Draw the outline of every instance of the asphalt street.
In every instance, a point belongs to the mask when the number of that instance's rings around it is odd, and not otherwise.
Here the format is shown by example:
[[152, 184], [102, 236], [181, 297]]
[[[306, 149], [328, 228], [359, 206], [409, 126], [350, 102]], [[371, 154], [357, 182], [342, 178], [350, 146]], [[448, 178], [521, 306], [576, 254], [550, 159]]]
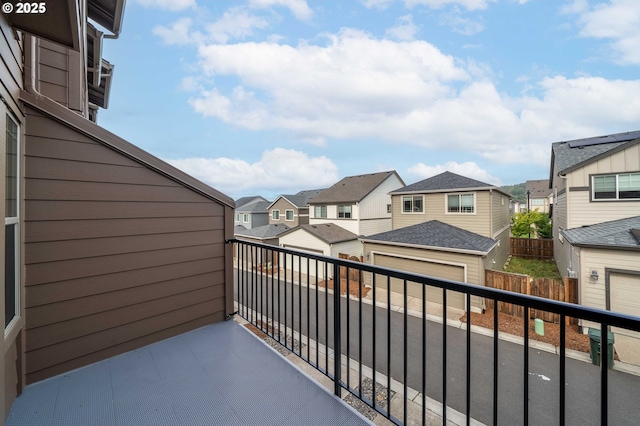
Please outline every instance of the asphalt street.
[[[425, 375], [426, 395], [442, 403], [446, 382], [446, 404], [462, 413], [466, 413], [467, 342], [465, 330], [397, 312], [358, 301], [341, 297], [341, 320], [342, 353], [357, 361], [349, 366], [358, 371], [358, 362], [386, 375], [389, 367], [393, 379], [404, 384], [404, 359], [407, 359], [406, 370], [407, 386], [421, 392]], [[324, 345], [333, 346], [333, 294], [303, 286], [301, 293], [298, 285], [268, 277], [245, 273], [240, 280], [244, 283], [239, 290], [236, 284], [236, 296], [257, 311], [274, 318], [281, 323]], [[528, 387], [529, 425], [559, 424], [559, 371], [560, 359], [558, 355], [529, 348]], [[566, 357], [566, 425], [600, 425], [600, 368], [591, 364]], [[498, 349], [498, 424], [511, 425], [524, 423], [524, 346], [500, 339]], [[486, 424], [493, 424], [493, 348], [494, 342], [492, 337], [471, 333], [471, 373], [470, 378], [471, 400], [471, 417]], [[640, 423], [640, 377], [610, 369], [609, 380], [609, 423], [617, 425], [636, 425]], [[443, 353], [446, 349], [446, 375], [443, 378]], [[316, 362], [314, 351], [309, 354], [310, 361]], [[423, 373], [423, 352], [426, 357], [426, 369]], [[350, 388], [356, 388], [359, 383], [349, 383]], [[446, 332], [446, 348], [442, 343]], [[349, 317], [349, 329], [344, 321]], [[406, 340], [404, 330], [406, 321]]]

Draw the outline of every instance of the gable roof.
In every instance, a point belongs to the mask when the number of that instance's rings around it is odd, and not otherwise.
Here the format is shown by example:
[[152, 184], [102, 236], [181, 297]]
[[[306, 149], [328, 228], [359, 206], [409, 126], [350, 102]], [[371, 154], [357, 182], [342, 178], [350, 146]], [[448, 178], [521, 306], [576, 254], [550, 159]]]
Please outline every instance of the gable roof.
[[308, 204], [325, 204], [353, 202], [359, 202], [392, 175], [395, 175], [404, 185], [404, 183], [396, 171], [388, 171], [362, 175], [349, 176], [342, 179], [331, 187], [323, 191], [312, 199]]
[[379, 242], [413, 246], [428, 247], [450, 251], [459, 251], [485, 255], [498, 243], [498, 241], [436, 220], [426, 222], [361, 238], [362, 242]]
[[261, 226], [255, 228], [242, 230], [237, 227], [234, 230], [236, 236], [241, 236], [253, 238], [258, 239], [266, 239], [275, 238], [279, 236], [290, 229], [287, 225], [283, 224], [269, 224]]
[[255, 201], [242, 205], [234, 210], [238, 213], [268, 213], [268, 206], [270, 205], [270, 201]]
[[257, 201], [268, 201], [267, 199], [261, 196], [247, 196], [239, 198], [235, 202], [238, 209], [246, 204]]
[[280, 199], [282, 198], [286, 200], [295, 207], [299, 208], [308, 207], [309, 201], [320, 193], [326, 189], [316, 189], [314, 190], [307, 190], [299, 191], [297, 194], [281, 195], [269, 205], [269, 209]]
[[527, 180], [525, 184], [526, 190], [530, 191], [530, 198], [547, 198], [552, 192], [551, 188], [549, 188], [549, 179], [544, 179], [542, 180]]
[[357, 235], [333, 223], [326, 223], [315, 225], [307, 224], [301, 225], [288, 231], [286, 234], [299, 230], [303, 230], [328, 244], [332, 244], [359, 239]]
[[412, 184], [390, 192], [393, 194], [425, 193], [434, 192], [442, 192], [456, 190], [494, 189], [506, 195], [511, 195], [497, 187], [477, 180], [466, 177], [447, 171], [437, 175]]
[[562, 230], [560, 231], [571, 244], [576, 246], [587, 247], [617, 249], [640, 251], [640, 242], [636, 235], [640, 235], [640, 216], [637, 216], [629, 218], [621, 219], [575, 228]]
[[640, 143], [640, 131], [634, 131], [602, 136], [566, 141], [556, 142], [552, 144], [551, 164], [550, 173], [550, 180], [553, 180], [554, 172], [559, 175], [563, 175], [569, 172], [599, 159], [603, 157], [608, 156], [633, 144]]

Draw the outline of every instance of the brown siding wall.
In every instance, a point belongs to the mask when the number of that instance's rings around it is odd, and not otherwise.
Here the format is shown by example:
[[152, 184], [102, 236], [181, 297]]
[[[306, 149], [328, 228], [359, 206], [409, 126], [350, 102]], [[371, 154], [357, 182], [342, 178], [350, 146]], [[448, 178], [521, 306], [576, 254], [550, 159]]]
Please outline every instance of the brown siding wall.
[[222, 319], [228, 302], [224, 292], [228, 287], [230, 253], [224, 242], [233, 223], [232, 210], [194, 191], [32, 108], [27, 106], [25, 191], [26, 336], [26, 363], [28, 384]]

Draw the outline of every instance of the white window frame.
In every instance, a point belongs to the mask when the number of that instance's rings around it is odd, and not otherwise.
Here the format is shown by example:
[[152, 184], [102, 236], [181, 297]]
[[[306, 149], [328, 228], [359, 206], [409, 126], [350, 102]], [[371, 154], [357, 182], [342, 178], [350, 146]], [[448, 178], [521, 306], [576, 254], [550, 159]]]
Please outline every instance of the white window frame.
[[[477, 196], [475, 192], [462, 192], [460, 193], [449, 193], [445, 194], [445, 214], [450, 215], [473, 215], [477, 214]], [[462, 207], [462, 196], [468, 196], [473, 195], [473, 211], [471, 212], [465, 211], [461, 211]], [[458, 196], [458, 211], [452, 212], [449, 207], [449, 196]]]
[[[293, 209], [286, 209], [285, 212], [285, 221], [294, 221], [295, 219], [295, 213]], [[289, 213], [291, 217], [289, 220]]]
[[[318, 206], [314, 206], [314, 218], [326, 218], [328, 217], [327, 206], [325, 205], [316, 205]], [[318, 215], [318, 211], [320, 211], [320, 215]], [[324, 215], [322, 214], [323, 212], [324, 209]]]
[[[16, 180], [15, 184], [16, 202], [16, 216], [6, 217], [6, 205], [5, 208], [5, 234], [9, 225], [13, 225], [14, 233], [14, 268], [15, 274], [14, 293], [14, 303], [15, 315], [5, 327], [4, 332], [5, 344], [10, 344], [15, 338], [20, 330], [21, 314], [21, 295], [20, 254], [20, 193], [21, 189], [20, 184], [20, 175], [21, 171], [20, 164], [20, 155], [21, 143], [20, 139], [21, 129], [20, 122], [9, 111], [5, 109], [3, 104], [0, 104], [0, 112], [4, 112], [3, 122], [0, 128], [2, 134], [5, 153], [5, 174], [6, 172], [6, 135], [7, 133], [6, 124], [9, 119], [16, 125]], [[5, 263], [7, 257], [5, 252]]]
[[237, 213], [235, 215], [235, 222], [240, 222], [240, 215], [241, 214]]
[[245, 213], [243, 215], [243, 222], [245, 223], [249, 223], [249, 214]]
[[338, 218], [343, 219], [351, 219], [352, 217], [352, 206], [350, 205], [338, 205], [338, 209], [337, 207], [338, 213]]
[[[424, 195], [401, 195], [401, 212], [404, 214], [424, 214], [425, 208]], [[411, 198], [411, 206], [409, 211], [405, 210], [405, 199], [409, 199], [407, 198]], [[421, 209], [416, 211], [415, 208], [415, 200], [420, 198], [421, 202]]]
[[280, 221], [280, 211], [277, 209], [273, 210], [272, 211], [272, 220]]
[[[591, 201], [596, 202], [626, 201], [639, 201], [640, 197], [638, 198], [620, 198], [620, 176], [627, 176], [636, 175], [640, 177], [640, 172], [629, 172], [625, 173], [612, 173], [596, 175], [591, 176]], [[595, 183], [596, 178], [601, 178], [604, 177], [615, 177], [615, 198], [596, 198]]]

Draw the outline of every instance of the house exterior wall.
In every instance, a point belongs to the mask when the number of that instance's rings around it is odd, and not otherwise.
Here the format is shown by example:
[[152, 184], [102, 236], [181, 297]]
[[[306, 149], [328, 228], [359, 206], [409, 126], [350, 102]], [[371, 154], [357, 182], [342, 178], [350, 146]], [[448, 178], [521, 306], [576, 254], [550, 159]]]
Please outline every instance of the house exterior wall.
[[346, 241], [334, 244], [330, 246], [330, 256], [335, 257], [339, 257], [339, 254], [346, 254], [350, 256], [355, 256], [359, 258], [363, 255], [363, 245], [360, 241], [356, 239], [357, 240]]
[[[94, 139], [76, 128], [60, 123], [41, 111], [28, 105], [25, 132], [25, 216], [26, 312], [26, 381], [30, 383], [223, 319], [230, 302], [225, 294], [233, 284], [229, 281], [231, 248], [224, 240], [232, 235], [232, 208], [221, 204]], [[88, 129], [101, 129], [89, 122]]]
[[[24, 159], [22, 153], [24, 141], [22, 135], [24, 124], [24, 119], [19, 102], [19, 94], [23, 87], [23, 74], [24, 70], [23, 57], [24, 38], [20, 33], [16, 34], [8, 23], [4, 14], [0, 14], [0, 50], [2, 58], [0, 62], [0, 94], [4, 102], [0, 103], [0, 154], [2, 169], [0, 176], [0, 210], [5, 212], [6, 164], [6, 117], [8, 113], [19, 126], [19, 147], [18, 158], [20, 170], [24, 170]], [[5, 331], [0, 348], [0, 384], [2, 384], [3, 396], [0, 400], [0, 413], [3, 421], [7, 418], [12, 404], [16, 396], [24, 384], [24, 369], [20, 367], [24, 364], [24, 265], [21, 259], [18, 268], [20, 280], [18, 289], [20, 303], [17, 307], [18, 319]], [[21, 243], [24, 232], [23, 213], [18, 224], [19, 231], [18, 242], [20, 259], [25, 258]], [[5, 244], [0, 244], [0, 275], [4, 276], [5, 268]], [[5, 291], [0, 293], [0, 317], [5, 318]], [[5, 225], [0, 229], [0, 240], [5, 242]], [[19, 212], [24, 212], [24, 204], [20, 196]], [[18, 184], [20, 188], [24, 188], [21, 177]]]
[[[268, 219], [268, 224], [276, 224], [280, 223], [285, 224], [291, 228], [294, 228], [300, 224], [299, 209], [283, 198], [279, 198], [273, 205], [269, 210]], [[294, 214], [293, 220], [291, 221], [286, 220], [286, 210], [293, 210]], [[279, 210], [279, 219], [274, 221], [272, 214], [274, 210]], [[308, 222], [308, 216], [307, 219]]]
[[[458, 279], [462, 282], [484, 285], [484, 271], [481, 257], [477, 255], [440, 251], [414, 247], [404, 247], [381, 243], [364, 242], [363, 250], [365, 259], [371, 264], [376, 264], [376, 255], [385, 259], [389, 263], [384, 266], [406, 271], [419, 273], [447, 279]], [[456, 306], [464, 309], [464, 297], [458, 293], [452, 292], [447, 297]], [[471, 302], [473, 311], [480, 311], [483, 307], [483, 299], [472, 296]], [[407, 290], [415, 297], [421, 297], [421, 286], [414, 284]], [[372, 278], [370, 274], [365, 274], [365, 285], [372, 285]], [[392, 282], [392, 291], [399, 291], [398, 285], [394, 287]], [[442, 293], [439, 289], [434, 291]]]
[[238, 221], [235, 220], [235, 214], [234, 217], [234, 225], [243, 225], [246, 229], [250, 229], [269, 224], [269, 215], [266, 213], [246, 213], [248, 216], [248, 222], [244, 221], [243, 217], [245, 213], [241, 212], [234, 212], [240, 216]]
[[[483, 260], [484, 269], [502, 270], [502, 268], [506, 262], [509, 256], [510, 234], [510, 229], [509, 226], [493, 238], [498, 240], [498, 244], [489, 252]], [[478, 284], [484, 285], [484, 274], [481, 274], [481, 280]]]
[[504, 232], [505, 228], [510, 228], [510, 200], [508, 196], [496, 191], [490, 191], [491, 206], [491, 212], [490, 216], [491, 220], [491, 238], [495, 239]]
[[360, 223], [359, 231], [358, 235], [368, 236], [384, 232], [391, 231], [392, 218], [385, 218], [383, 219], [378, 219], [360, 220], [359, 225]]
[[[392, 174], [373, 191], [361, 200], [359, 204], [360, 213], [359, 218], [363, 220], [368, 219], [391, 219], [391, 213], [387, 211], [387, 205], [391, 203], [391, 197], [389, 193], [404, 186], [403, 182], [394, 174]], [[390, 228], [385, 230], [391, 230]]]
[[[475, 213], [450, 213], [446, 212], [446, 197], [448, 194], [467, 193], [463, 191], [457, 191], [453, 190], [449, 192], [428, 193], [424, 194], [424, 212], [420, 213], [402, 213], [402, 199], [403, 195], [392, 195], [392, 229], [397, 229], [433, 220], [437, 220], [493, 239], [492, 230], [492, 216], [491, 218], [492, 202], [489, 191], [472, 191], [476, 196], [476, 204]], [[504, 207], [508, 215], [508, 202]]]

